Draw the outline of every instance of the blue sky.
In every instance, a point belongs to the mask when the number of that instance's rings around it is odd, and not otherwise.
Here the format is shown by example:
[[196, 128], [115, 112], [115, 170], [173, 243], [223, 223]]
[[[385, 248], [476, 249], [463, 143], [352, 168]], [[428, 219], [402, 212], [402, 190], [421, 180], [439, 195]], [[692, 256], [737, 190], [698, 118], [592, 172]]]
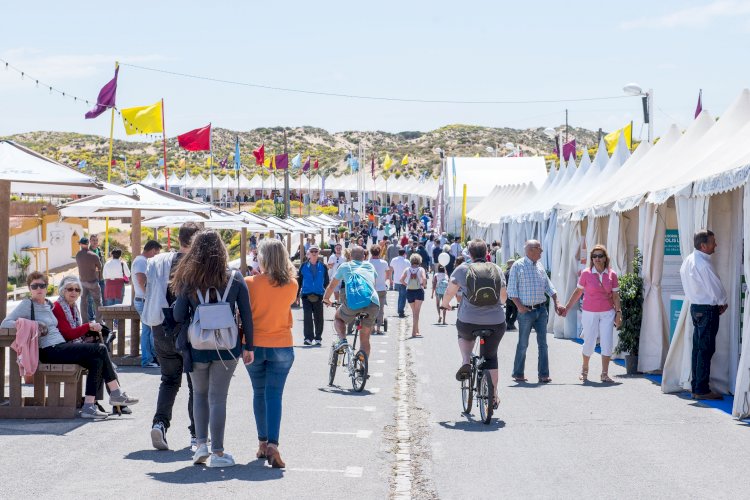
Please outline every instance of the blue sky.
[[[623, 95], [622, 86], [632, 81], [655, 90], [655, 127], [657, 135], [673, 122], [684, 128], [692, 118], [699, 88], [704, 88], [704, 107], [718, 116], [750, 82], [747, 50], [750, 46], [750, 0], [699, 1], [561, 2], [442, 1], [316, 2], [130, 1], [104, 7], [105, 2], [26, 2], [4, 11], [0, 41], [0, 57], [30, 74], [74, 95], [95, 99], [100, 87], [113, 75], [114, 60], [167, 70], [250, 83], [336, 93], [438, 100], [549, 100]], [[584, 102], [497, 105], [433, 104], [358, 100], [280, 92], [180, 78], [125, 66], [121, 69], [117, 105], [123, 107], [150, 104], [164, 97], [168, 136], [210, 123], [240, 131], [262, 126], [315, 126], [331, 130], [428, 130], [452, 123], [516, 127], [555, 126], [564, 122], [564, 109], [569, 108], [571, 125], [612, 130], [634, 119], [636, 136], [642, 128], [641, 102], [633, 97]], [[108, 135], [109, 119], [83, 120], [86, 106], [51, 94], [12, 72], [0, 69], [0, 135], [36, 130], [61, 130]], [[115, 124], [115, 137], [126, 137], [121, 123]]]

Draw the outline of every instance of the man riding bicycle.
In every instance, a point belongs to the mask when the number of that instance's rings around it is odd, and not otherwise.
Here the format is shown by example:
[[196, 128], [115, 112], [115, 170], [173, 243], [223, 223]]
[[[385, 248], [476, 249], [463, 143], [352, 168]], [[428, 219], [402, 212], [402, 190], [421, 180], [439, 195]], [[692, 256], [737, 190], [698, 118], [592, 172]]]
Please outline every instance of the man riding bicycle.
[[337, 311], [334, 318], [334, 328], [339, 338], [338, 347], [346, 345], [346, 326], [354, 321], [358, 315], [363, 313], [367, 315], [362, 321], [362, 327], [360, 333], [362, 349], [369, 358], [370, 352], [370, 335], [376, 320], [380, 307], [378, 295], [375, 289], [376, 270], [370, 262], [365, 260], [365, 250], [360, 246], [350, 247], [351, 260], [340, 265], [325, 291], [323, 302], [328, 306], [332, 305], [330, 298], [341, 281], [345, 284], [340, 293], [341, 306]]
[[498, 347], [506, 329], [504, 304], [507, 299], [506, 283], [501, 268], [495, 264], [486, 261], [487, 246], [484, 241], [476, 239], [469, 242], [468, 247], [471, 262], [466, 262], [457, 267], [450, 276], [450, 283], [442, 299], [441, 307], [450, 310], [450, 301], [460, 291], [463, 297], [459, 304], [456, 324], [458, 332], [458, 342], [463, 364], [456, 374], [456, 379], [460, 381], [469, 377], [471, 369], [470, 360], [475, 341], [475, 332], [481, 330], [491, 330], [492, 334], [483, 338], [483, 342], [480, 346], [480, 354], [485, 360], [485, 368], [489, 370], [494, 386], [495, 407], [499, 401], [497, 393], [498, 379]]

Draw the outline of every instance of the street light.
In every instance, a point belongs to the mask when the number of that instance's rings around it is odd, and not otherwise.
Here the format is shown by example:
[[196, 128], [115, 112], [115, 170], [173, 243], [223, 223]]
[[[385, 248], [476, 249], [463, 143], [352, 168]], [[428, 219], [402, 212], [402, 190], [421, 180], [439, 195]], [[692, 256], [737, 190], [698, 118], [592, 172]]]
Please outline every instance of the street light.
[[497, 157], [497, 149], [490, 146], [488, 146], [484, 149], [490, 154], [493, 154], [494, 152], [494, 156]]
[[557, 134], [557, 131], [551, 127], [546, 127], [543, 132], [549, 138], [554, 140], [556, 147], [558, 150], [558, 155], [560, 159], [560, 164], [562, 167], [562, 138], [560, 134]]
[[622, 88], [625, 94], [633, 96], [641, 96], [642, 100], [644, 116], [644, 122], [648, 124], [648, 139], [649, 143], [652, 143], [653, 135], [653, 124], [651, 119], [653, 112], [653, 98], [654, 90], [650, 89], [644, 92], [641, 86], [636, 83], [628, 83]]

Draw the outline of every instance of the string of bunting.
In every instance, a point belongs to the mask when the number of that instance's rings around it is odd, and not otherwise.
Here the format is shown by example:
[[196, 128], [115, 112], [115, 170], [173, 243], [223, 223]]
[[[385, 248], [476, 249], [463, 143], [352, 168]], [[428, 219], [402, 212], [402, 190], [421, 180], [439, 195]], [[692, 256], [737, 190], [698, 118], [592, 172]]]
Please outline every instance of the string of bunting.
[[[25, 71], [14, 66], [4, 59], [0, 58], [0, 62], [4, 67], [7, 72], [11, 70], [19, 74], [22, 80], [34, 83], [37, 88], [41, 87], [42, 88], [48, 89], [50, 94], [56, 93], [64, 98], [71, 99], [75, 102], [78, 102], [87, 106], [91, 106], [96, 100], [92, 100], [80, 97], [59, 88], [31, 75]], [[139, 132], [141, 130], [135, 127], [128, 119], [122, 119]], [[145, 134], [153, 141], [157, 140], [156, 136], [152, 134]], [[118, 108], [114, 107], [116, 113], [122, 118], [122, 114]]]

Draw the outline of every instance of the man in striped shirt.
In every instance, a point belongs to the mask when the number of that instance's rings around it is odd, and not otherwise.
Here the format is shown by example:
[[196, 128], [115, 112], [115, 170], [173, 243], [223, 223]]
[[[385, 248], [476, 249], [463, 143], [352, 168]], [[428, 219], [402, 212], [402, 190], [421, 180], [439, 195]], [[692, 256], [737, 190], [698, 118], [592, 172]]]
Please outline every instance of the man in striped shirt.
[[546, 329], [548, 318], [547, 296], [552, 298], [556, 313], [560, 315], [564, 315], [564, 307], [558, 303], [556, 291], [551, 282], [540, 260], [542, 253], [541, 243], [536, 240], [528, 240], [524, 247], [526, 256], [514, 263], [510, 271], [507, 291], [509, 297], [518, 309], [518, 325], [519, 337], [517, 345], [512, 377], [517, 382], [526, 382], [528, 378], [524, 377], [526, 352], [532, 327], [536, 331], [539, 354], [538, 365], [539, 383], [548, 383], [552, 381], [549, 375], [548, 351], [546, 336]]

